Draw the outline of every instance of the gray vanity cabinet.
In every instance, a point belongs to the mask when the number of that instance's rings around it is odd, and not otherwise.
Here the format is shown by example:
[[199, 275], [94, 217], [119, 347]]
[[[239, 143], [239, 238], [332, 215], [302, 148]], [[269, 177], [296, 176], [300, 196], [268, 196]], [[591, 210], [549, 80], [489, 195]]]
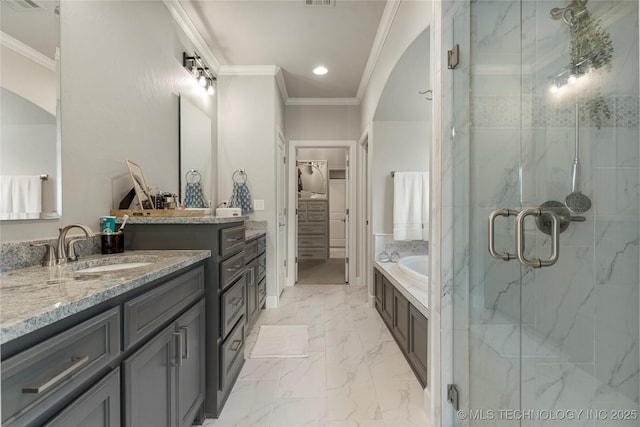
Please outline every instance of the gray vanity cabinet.
[[265, 305], [266, 299], [266, 237], [262, 236], [257, 238], [249, 240], [245, 247], [245, 258], [247, 273], [247, 305], [246, 309], [247, 317], [247, 329], [249, 332], [259, 316], [261, 308]]
[[381, 314], [383, 319], [389, 328], [392, 329], [393, 327], [393, 299], [394, 287], [392, 283], [387, 279], [383, 275], [382, 280], [382, 308]]
[[117, 427], [121, 426], [120, 411], [120, 369], [116, 368], [77, 399], [54, 418], [44, 425], [47, 427], [59, 427], [80, 426], [103, 427]]
[[205, 388], [204, 375], [205, 348], [204, 344], [205, 320], [205, 304], [203, 299], [173, 323], [160, 332], [150, 341], [123, 362], [124, 378], [125, 425], [131, 427], [148, 425], [174, 427], [183, 427], [191, 424], [204, 399]]

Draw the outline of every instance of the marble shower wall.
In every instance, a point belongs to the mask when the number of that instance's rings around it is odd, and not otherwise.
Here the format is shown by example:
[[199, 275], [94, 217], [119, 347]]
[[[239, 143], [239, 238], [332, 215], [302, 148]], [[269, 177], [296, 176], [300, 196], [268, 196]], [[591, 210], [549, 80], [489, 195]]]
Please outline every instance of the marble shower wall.
[[[625, 1], [589, 1], [588, 9], [610, 33], [615, 52], [611, 70], [597, 70], [556, 94], [549, 93], [550, 79], [569, 63], [569, 37], [567, 25], [549, 18], [549, 9], [563, 4], [528, 1], [519, 2], [479, 0], [461, 8], [451, 19], [454, 43], [460, 43], [462, 60], [450, 82], [455, 104], [448, 110], [443, 106], [442, 187], [442, 326], [443, 352], [450, 341], [454, 364], [444, 373], [461, 387], [464, 408], [493, 409], [615, 408], [638, 409], [640, 358], [638, 351], [639, 325], [640, 161], [638, 86], [638, 2]], [[515, 209], [537, 206], [548, 200], [563, 201], [571, 191], [571, 168], [574, 156], [576, 98], [580, 115], [580, 154], [584, 192], [594, 203], [584, 223], [573, 223], [561, 236], [560, 262], [551, 268], [535, 270], [523, 267], [516, 261], [506, 262], [492, 259], [486, 250], [488, 214], [493, 210], [505, 207]], [[529, 221], [526, 230], [529, 256], [547, 257], [550, 241]], [[496, 223], [496, 249], [514, 251], [514, 219], [499, 218]], [[586, 101], [601, 94], [612, 113], [600, 126], [587, 115]], [[455, 25], [464, 23], [464, 7], [470, 7], [467, 35]], [[448, 120], [456, 135], [447, 142]], [[450, 425], [475, 424], [454, 419]]]

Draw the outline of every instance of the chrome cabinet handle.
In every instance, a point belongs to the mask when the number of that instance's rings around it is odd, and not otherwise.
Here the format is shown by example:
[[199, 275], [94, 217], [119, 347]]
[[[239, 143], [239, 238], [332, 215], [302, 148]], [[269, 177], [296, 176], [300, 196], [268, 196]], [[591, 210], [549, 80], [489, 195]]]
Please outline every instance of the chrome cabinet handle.
[[[173, 366], [182, 366], [183, 362], [182, 361], [182, 355], [183, 341], [182, 337], [183, 337], [182, 333], [171, 333], [175, 340], [176, 338], [177, 340], [177, 345], [174, 340], [174, 347], [175, 345], [173, 352], [174, 362], [170, 365]], [[175, 359], [177, 359], [177, 362], [175, 362]], [[177, 349], [178, 351], [175, 350]]]
[[72, 359], [72, 363], [64, 368], [63, 370], [50, 378], [39, 384], [25, 386], [21, 389], [23, 393], [33, 394], [37, 394], [45, 392], [53, 386], [59, 383], [59, 382], [73, 374], [89, 361], [89, 356], [78, 356], [73, 358]]
[[188, 327], [184, 326], [180, 327], [179, 326], [179, 330], [184, 333], [184, 353], [182, 356], [182, 349], [181, 352], [181, 357], [184, 359], [189, 359], [189, 331]]
[[[538, 208], [525, 208], [516, 216], [516, 254], [519, 261], [525, 265], [534, 268], [548, 267], [553, 265], [558, 261], [559, 255], [560, 220], [557, 214], [550, 210]], [[524, 256], [525, 249], [525, 239], [524, 224], [526, 216], [532, 216], [539, 217], [544, 214], [548, 216], [552, 221], [551, 236], [551, 255], [547, 260], [543, 260], [537, 258], [529, 259]]]
[[495, 234], [494, 230], [495, 226], [495, 221], [498, 216], [507, 217], [512, 216], [516, 216], [518, 213], [515, 211], [504, 208], [496, 210], [490, 213], [488, 221], [488, 249], [492, 257], [506, 261], [508, 261], [512, 259], [516, 259], [516, 255], [508, 252], [497, 252], [495, 249]]

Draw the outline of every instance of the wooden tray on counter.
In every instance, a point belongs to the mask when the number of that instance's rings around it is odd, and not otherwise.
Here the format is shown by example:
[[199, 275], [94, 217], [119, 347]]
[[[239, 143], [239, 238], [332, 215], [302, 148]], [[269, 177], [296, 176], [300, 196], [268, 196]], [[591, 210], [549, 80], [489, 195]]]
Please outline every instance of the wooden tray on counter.
[[191, 209], [187, 210], [183, 209], [156, 209], [134, 210], [119, 210], [111, 210], [110, 213], [111, 216], [121, 217], [126, 214], [131, 217], [200, 217], [205, 216], [205, 210], [195, 210]]

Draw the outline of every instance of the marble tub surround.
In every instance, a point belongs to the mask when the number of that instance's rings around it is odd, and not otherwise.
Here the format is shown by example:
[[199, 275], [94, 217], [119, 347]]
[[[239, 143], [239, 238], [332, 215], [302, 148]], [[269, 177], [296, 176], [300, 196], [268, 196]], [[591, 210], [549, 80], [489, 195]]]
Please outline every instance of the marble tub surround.
[[[46, 248], [32, 245], [48, 243], [52, 244], [55, 249], [57, 242], [57, 238], [39, 240], [8, 242], [3, 242], [0, 246], [0, 272], [4, 272], [19, 269], [35, 266], [41, 266], [45, 255]], [[79, 241], [75, 245], [76, 253], [80, 259], [92, 255], [101, 254], [101, 239], [99, 233], [95, 236]], [[79, 235], [69, 235], [65, 240], [65, 246], [70, 240], [79, 238]]]
[[400, 268], [397, 263], [389, 262], [382, 262], [376, 261], [375, 266], [389, 281], [393, 283], [396, 287], [425, 317], [430, 318], [429, 299], [429, 294], [428, 283], [421, 282], [403, 272]]
[[[211, 253], [207, 250], [173, 250], [159, 251], [129, 251], [122, 254], [90, 256], [83, 260], [65, 266], [43, 267], [39, 265], [0, 273], [0, 344], [3, 344], [91, 307], [210, 257]], [[150, 262], [150, 264], [136, 268], [96, 273], [83, 273], [76, 270], [104, 263], [106, 259], [108, 263], [129, 262]]]
[[403, 257], [413, 255], [428, 255], [429, 251], [429, 241], [395, 241], [392, 234], [375, 234], [374, 242], [375, 258], [377, 261], [381, 252], [384, 251], [389, 255], [394, 251], [398, 252], [402, 258]]

